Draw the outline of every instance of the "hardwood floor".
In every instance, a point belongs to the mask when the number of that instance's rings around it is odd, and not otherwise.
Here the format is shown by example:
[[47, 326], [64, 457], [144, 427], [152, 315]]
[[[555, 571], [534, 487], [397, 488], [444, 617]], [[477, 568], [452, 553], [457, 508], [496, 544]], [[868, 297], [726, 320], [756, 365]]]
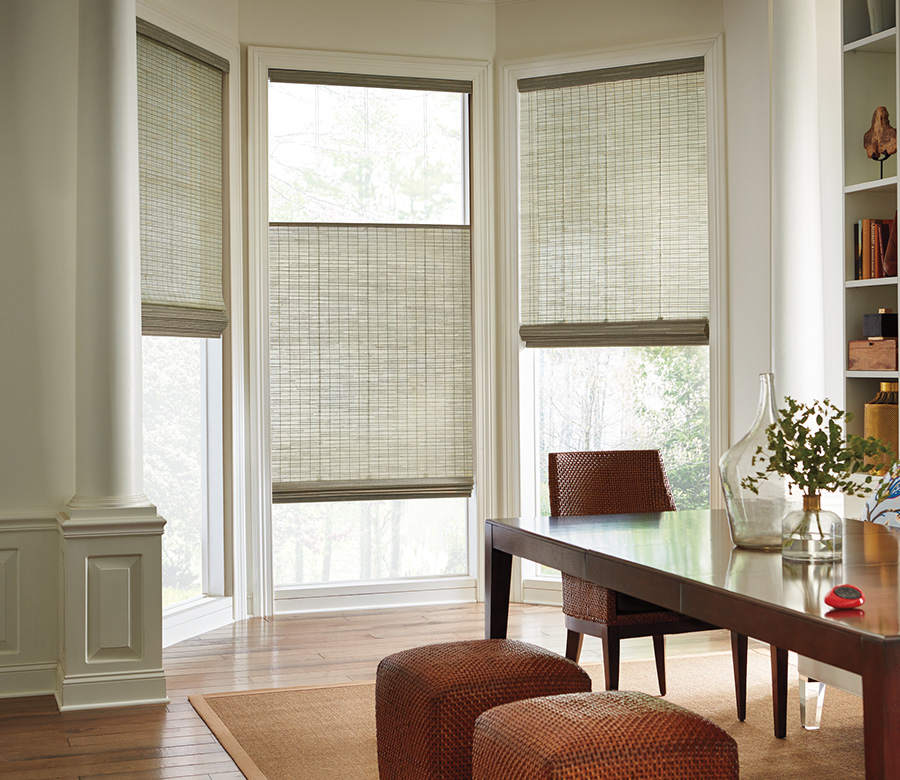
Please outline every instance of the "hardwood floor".
[[[244, 778], [187, 701], [188, 694], [373, 680], [378, 661], [389, 653], [426, 643], [483, 637], [483, 604], [393, 609], [312, 616], [280, 616], [270, 619], [251, 619], [167, 648], [164, 654], [170, 704], [151, 706], [59, 713], [51, 696], [0, 700], [0, 777], [4, 780], [148, 780], [186, 778], [194, 780], [240, 780]], [[510, 606], [509, 635], [564, 653], [565, 633], [559, 607]], [[667, 656], [730, 652], [728, 632], [716, 631], [668, 637]], [[650, 638], [623, 641], [622, 660], [653, 658]], [[582, 662], [600, 661], [600, 641], [585, 637]]]

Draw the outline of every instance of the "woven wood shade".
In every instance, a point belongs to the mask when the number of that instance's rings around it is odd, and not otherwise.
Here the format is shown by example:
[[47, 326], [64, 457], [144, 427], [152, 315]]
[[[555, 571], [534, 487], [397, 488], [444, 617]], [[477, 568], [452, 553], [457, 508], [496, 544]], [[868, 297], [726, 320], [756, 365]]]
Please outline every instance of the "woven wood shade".
[[654, 344], [708, 344], [708, 238], [705, 82], [700, 59], [622, 69], [520, 82], [521, 336], [528, 346], [624, 346]]
[[140, 178], [141, 274], [143, 334], [149, 335], [219, 337], [229, 322], [223, 296], [223, 97], [224, 75], [221, 69], [140, 33], [137, 39], [138, 71], [138, 115]]
[[273, 500], [277, 502], [469, 496], [473, 486], [471, 357], [470, 238], [468, 227], [270, 224], [269, 234], [270, 381]]

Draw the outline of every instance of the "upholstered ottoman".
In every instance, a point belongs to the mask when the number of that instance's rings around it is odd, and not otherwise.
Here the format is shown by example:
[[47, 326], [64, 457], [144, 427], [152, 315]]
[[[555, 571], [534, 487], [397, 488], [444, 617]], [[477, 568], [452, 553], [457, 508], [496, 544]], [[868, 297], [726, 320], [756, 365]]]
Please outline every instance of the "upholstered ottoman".
[[490, 708], [525, 698], [564, 693], [591, 691], [590, 677], [573, 662], [542, 648], [514, 640], [490, 639], [429, 645], [394, 654], [383, 659], [379, 665], [376, 678], [376, 715], [378, 759], [380, 780], [468, 780], [472, 775], [472, 738], [476, 717]]
[[598, 692], [545, 697], [516, 702], [488, 710], [477, 719], [473, 739], [473, 780], [560, 780], [568, 778], [583, 780], [734, 780], [738, 778], [737, 744], [725, 731], [700, 716], [670, 703], [642, 693], [628, 692]]

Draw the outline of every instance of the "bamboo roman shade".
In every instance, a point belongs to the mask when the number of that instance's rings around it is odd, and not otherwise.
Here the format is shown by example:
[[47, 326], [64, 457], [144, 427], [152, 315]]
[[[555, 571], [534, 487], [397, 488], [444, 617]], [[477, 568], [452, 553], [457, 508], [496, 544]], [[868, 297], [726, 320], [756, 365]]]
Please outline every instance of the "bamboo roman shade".
[[473, 487], [470, 268], [470, 238], [468, 226], [272, 224], [269, 230], [270, 385], [273, 500], [277, 502], [469, 496]]
[[521, 337], [529, 347], [707, 344], [709, 315], [706, 111], [703, 59], [698, 58], [520, 80], [520, 183]]
[[223, 87], [227, 61], [139, 19], [137, 40], [142, 320], [144, 335], [219, 337], [228, 323], [223, 294], [224, 211], [223, 164]]

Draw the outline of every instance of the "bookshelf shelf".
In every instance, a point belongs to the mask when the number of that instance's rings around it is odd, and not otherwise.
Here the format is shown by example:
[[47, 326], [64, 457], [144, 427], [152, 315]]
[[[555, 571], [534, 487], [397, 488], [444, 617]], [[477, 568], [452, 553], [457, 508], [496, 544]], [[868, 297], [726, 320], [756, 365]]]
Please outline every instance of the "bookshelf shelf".
[[854, 371], [846, 370], [845, 377], [850, 380], [855, 379], [877, 379], [881, 381], [886, 381], [897, 380], [900, 375], [897, 371]]
[[889, 277], [887, 278], [882, 278], [862, 280], [850, 280], [845, 283], [846, 289], [863, 288], [875, 288], [882, 287], [887, 288], [896, 287], [898, 283], [898, 277]]
[[844, 191], [847, 195], [855, 193], [868, 192], [895, 192], [897, 187], [897, 176], [892, 176], [882, 179], [862, 182], [844, 187]]
[[844, 52], [894, 53], [896, 52], [896, 44], [897, 28], [893, 27], [888, 29], [845, 44], [843, 48]]

